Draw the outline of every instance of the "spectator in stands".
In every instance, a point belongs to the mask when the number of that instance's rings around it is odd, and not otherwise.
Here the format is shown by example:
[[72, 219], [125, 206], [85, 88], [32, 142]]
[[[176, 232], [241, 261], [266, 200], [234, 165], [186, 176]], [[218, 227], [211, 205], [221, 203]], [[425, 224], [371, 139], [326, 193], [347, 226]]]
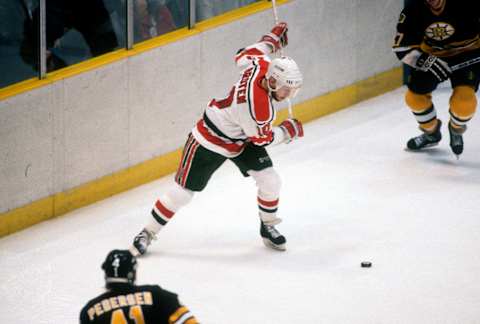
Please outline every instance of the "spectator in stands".
[[7, 86], [20, 81], [34, 77], [37, 73], [28, 65], [24, 63], [20, 56], [19, 50], [23, 37], [23, 27], [25, 19], [29, 19], [29, 10], [27, 6], [27, 2], [7, 0], [0, 0], [0, 75], [0, 88]]
[[[115, 34], [113, 28], [109, 13], [106, 9], [102, 0], [72, 0], [68, 1], [60, 0], [48, 0], [46, 3], [46, 26], [47, 58], [47, 71], [52, 71], [67, 66], [65, 62], [51, 51], [57, 41], [63, 37], [69, 29], [75, 29], [82, 35], [88, 45], [91, 55], [94, 57], [114, 50], [119, 45]], [[38, 37], [39, 19], [39, 8], [37, 7], [32, 14], [32, 18], [26, 20], [24, 28], [24, 37], [21, 48], [21, 55], [25, 62], [38, 69], [38, 64], [37, 60], [39, 43]]]
[[[167, 33], [176, 29], [177, 25], [174, 20], [171, 10], [168, 5], [170, 2], [183, 2], [184, 0], [169, 1], [163, 0], [136, 0], [133, 2], [134, 16], [134, 43], [136, 43]], [[126, 0], [107, 0], [107, 5], [112, 13], [112, 17], [119, 17], [115, 22], [121, 31], [126, 29], [126, 19], [121, 19], [125, 16]], [[186, 26], [186, 19], [184, 18], [182, 23]]]
[[257, 0], [196, 0], [196, 9], [197, 21], [201, 21], [224, 13], [243, 6], [259, 1]]

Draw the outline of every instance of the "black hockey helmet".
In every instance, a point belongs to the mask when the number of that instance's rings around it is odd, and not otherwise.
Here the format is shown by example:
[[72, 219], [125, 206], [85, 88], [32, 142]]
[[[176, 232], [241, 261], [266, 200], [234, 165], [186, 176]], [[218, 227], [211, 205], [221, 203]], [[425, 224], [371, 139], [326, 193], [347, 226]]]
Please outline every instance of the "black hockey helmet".
[[107, 256], [102, 266], [103, 271], [104, 269], [107, 288], [110, 284], [121, 283], [134, 284], [136, 279], [136, 274], [137, 262], [135, 256], [133, 256], [129, 250], [112, 250]]

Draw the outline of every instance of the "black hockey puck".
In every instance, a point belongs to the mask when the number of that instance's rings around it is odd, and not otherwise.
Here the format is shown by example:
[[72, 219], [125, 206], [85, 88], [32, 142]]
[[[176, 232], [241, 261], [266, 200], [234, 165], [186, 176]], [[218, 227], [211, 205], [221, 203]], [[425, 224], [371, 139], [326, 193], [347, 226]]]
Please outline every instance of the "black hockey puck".
[[368, 261], [365, 261], [361, 262], [361, 267], [366, 268], [370, 268], [372, 265], [372, 263]]

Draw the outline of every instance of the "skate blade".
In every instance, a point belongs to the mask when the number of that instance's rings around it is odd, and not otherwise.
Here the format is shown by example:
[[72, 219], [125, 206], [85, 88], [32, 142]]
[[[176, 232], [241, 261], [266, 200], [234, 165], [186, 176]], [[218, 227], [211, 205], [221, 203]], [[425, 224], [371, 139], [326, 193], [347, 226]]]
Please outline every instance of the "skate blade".
[[434, 147], [439, 145], [439, 142], [431, 144], [429, 144], [421, 148], [417, 149], [411, 149], [407, 147], [404, 148], [405, 151], [412, 152], [421, 152], [426, 149]]
[[459, 160], [460, 156], [463, 152], [463, 149], [460, 153], [456, 153], [455, 150], [453, 150], [452, 146], [451, 148], [452, 152], [456, 158], [457, 162]]
[[265, 238], [263, 238], [263, 241], [265, 246], [278, 251], [286, 251], [286, 246], [285, 242], [284, 244], [277, 245], [273, 243], [269, 240]]

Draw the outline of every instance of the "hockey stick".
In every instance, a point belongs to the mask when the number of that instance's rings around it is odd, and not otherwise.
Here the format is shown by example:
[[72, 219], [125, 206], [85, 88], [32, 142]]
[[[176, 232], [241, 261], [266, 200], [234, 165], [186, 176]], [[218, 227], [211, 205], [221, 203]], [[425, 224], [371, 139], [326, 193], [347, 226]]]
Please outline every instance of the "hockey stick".
[[272, 7], [274, 16], [274, 20], [275, 24], [278, 24], [279, 21], [278, 16], [277, 8], [276, 4], [276, 0], [271, 0], [272, 4]]
[[[271, 0], [272, 4], [273, 13], [274, 17], [274, 23], [277, 24], [278, 24], [279, 21], [278, 16], [277, 8], [276, 4], [276, 0]], [[290, 98], [287, 98], [288, 108], [288, 112], [289, 118], [293, 118], [292, 104]], [[283, 50], [284, 49], [280, 48], [280, 55], [283, 56]]]
[[471, 65], [476, 64], [480, 62], [480, 57], [476, 57], [478, 58], [471, 59], [467, 61], [457, 64], [451, 67], [451, 70], [454, 71], [467, 67]]

